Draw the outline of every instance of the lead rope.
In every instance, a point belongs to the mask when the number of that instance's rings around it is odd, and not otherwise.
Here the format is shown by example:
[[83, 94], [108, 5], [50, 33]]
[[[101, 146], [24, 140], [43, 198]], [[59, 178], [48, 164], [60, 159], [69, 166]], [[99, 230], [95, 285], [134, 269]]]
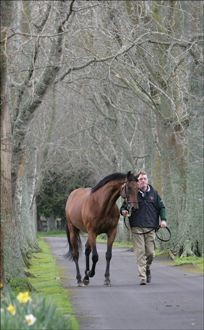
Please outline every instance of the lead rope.
[[[149, 233], [153, 231], [155, 231], [155, 232], [159, 230], [160, 227], [156, 228], [152, 228], [148, 231], [143, 233], [133, 233], [131, 234], [140, 235], [144, 235]], [[128, 230], [130, 230], [126, 223], [126, 218], [124, 215], [123, 219], [125, 226], [127, 229]]]
[[126, 223], [126, 217], [124, 216], [123, 218], [124, 224], [128, 231], [129, 231], [129, 228]]
[[[157, 228], [153, 228], [148, 231], [147, 231], [143, 233], [133, 233], [131, 232], [132, 235], [144, 235], [149, 233], [153, 231], [155, 231], [157, 237], [160, 241], [167, 242], [171, 239], [171, 232], [169, 228], [167, 227], [164, 228], [168, 231], [169, 235], [169, 238], [167, 239], [163, 239], [157, 235], [157, 233], [161, 227], [159, 225]], [[126, 230], [130, 230], [126, 223], [126, 218], [124, 215], [123, 219], [125, 226], [128, 229]]]

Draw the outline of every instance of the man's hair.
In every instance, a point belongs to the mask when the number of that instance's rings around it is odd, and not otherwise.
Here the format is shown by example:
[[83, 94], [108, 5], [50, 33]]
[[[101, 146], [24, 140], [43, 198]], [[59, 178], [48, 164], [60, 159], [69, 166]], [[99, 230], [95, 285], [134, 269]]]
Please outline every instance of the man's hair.
[[147, 174], [144, 170], [140, 170], [138, 173], [137, 175], [136, 173], [136, 178], [138, 179], [140, 175], [147, 175]]

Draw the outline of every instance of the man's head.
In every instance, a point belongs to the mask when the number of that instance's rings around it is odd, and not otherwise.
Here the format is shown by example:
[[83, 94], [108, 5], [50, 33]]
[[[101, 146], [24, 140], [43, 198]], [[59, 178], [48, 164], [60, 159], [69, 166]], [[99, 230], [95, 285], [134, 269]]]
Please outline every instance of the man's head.
[[138, 186], [141, 191], [145, 192], [147, 190], [148, 184], [148, 179], [147, 175], [145, 171], [140, 171], [136, 176], [138, 180]]

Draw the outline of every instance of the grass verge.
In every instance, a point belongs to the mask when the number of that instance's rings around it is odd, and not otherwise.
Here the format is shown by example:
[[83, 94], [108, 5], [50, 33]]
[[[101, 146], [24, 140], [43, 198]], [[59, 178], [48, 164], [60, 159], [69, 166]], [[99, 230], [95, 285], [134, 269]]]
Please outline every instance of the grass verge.
[[197, 270], [203, 273], [204, 271], [204, 258], [202, 257], [190, 256], [188, 257], [176, 257], [173, 259], [174, 263], [176, 266], [187, 265], [191, 265], [197, 268]]
[[70, 301], [70, 297], [68, 291], [63, 288], [60, 279], [60, 275], [53, 256], [49, 247], [43, 239], [44, 238], [39, 238], [38, 241], [41, 252], [33, 253], [32, 264], [29, 271], [35, 276], [28, 279], [35, 290], [52, 301], [56, 306], [58, 312], [66, 318], [70, 318], [71, 328], [73, 330], [79, 330], [79, 324], [76, 318]]

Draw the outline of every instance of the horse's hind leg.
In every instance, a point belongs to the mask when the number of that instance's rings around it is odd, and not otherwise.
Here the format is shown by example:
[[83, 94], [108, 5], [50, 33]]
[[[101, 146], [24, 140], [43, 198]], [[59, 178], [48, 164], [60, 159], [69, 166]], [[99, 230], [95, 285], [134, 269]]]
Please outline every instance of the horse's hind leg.
[[81, 276], [78, 262], [79, 256], [75, 256], [77, 257], [73, 257], [74, 263], [75, 261], [76, 271], [76, 277], [78, 286], [81, 286], [82, 284]]
[[85, 275], [83, 281], [84, 284], [87, 285], [89, 284], [89, 257], [91, 252], [91, 248], [87, 240], [85, 247], [85, 252], [86, 264]]
[[76, 277], [78, 286], [80, 286], [83, 284], [81, 278], [81, 277], [78, 260], [79, 260], [79, 252], [81, 241], [80, 242], [79, 230], [76, 228], [70, 223], [69, 222], [68, 226], [70, 238], [71, 250], [72, 257], [76, 267]]

